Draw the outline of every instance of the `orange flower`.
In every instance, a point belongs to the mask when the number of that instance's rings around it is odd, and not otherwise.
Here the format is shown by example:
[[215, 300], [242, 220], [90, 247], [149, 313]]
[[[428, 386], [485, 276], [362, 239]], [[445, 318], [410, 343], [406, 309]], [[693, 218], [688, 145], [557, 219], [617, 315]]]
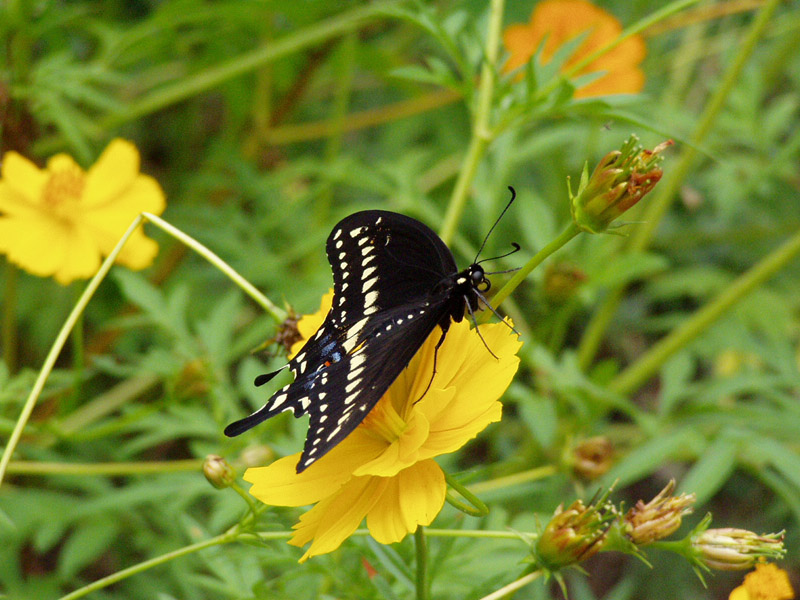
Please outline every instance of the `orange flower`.
[[[547, 64], [561, 46], [582, 34], [587, 35], [561, 68], [565, 71], [597, 50], [615, 40], [621, 33], [622, 27], [615, 17], [585, 0], [546, 0], [537, 4], [528, 24], [513, 25], [505, 30], [503, 40], [510, 55], [503, 72], [510, 72], [528, 63], [544, 40], [541, 60]], [[645, 57], [646, 51], [643, 39], [637, 35], [626, 40], [615, 48], [601, 56], [582, 69], [577, 75], [602, 72], [604, 74], [576, 91], [575, 97], [579, 98], [628, 93], [638, 93], [644, 86], [644, 74], [638, 66]]]

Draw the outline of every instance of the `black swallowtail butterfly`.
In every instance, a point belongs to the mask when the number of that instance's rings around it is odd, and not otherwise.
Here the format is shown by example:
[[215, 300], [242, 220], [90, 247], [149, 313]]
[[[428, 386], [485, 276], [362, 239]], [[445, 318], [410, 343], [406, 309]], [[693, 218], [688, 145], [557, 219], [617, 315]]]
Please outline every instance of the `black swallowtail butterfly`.
[[415, 219], [388, 211], [368, 210], [351, 214], [337, 224], [327, 240], [326, 253], [333, 272], [334, 288], [333, 305], [320, 328], [287, 365], [277, 371], [259, 376], [255, 381], [256, 386], [265, 384], [287, 366], [294, 375], [294, 381], [280, 389], [256, 412], [227, 426], [224, 431], [227, 436], [236, 436], [280, 412], [291, 410], [295, 417], [310, 414], [310, 426], [296, 472], [301, 472], [329, 451], [357, 427], [407, 365], [438, 324], [443, 332], [436, 348], [442, 343], [452, 320], [460, 323], [467, 311], [474, 312], [490, 285], [487, 274], [477, 261], [459, 272], [452, 253], [434, 231]]

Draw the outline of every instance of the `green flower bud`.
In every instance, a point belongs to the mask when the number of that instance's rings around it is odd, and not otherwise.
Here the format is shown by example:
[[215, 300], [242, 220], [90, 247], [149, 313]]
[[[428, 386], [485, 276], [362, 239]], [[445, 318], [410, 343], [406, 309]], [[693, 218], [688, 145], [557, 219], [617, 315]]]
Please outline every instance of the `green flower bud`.
[[207, 456], [203, 464], [203, 472], [207, 480], [217, 489], [223, 489], [229, 487], [236, 479], [236, 472], [228, 462], [223, 458], [217, 455], [211, 455]]
[[637, 136], [633, 135], [623, 145], [621, 149], [610, 152], [602, 159], [589, 177], [588, 172], [588, 163], [584, 168], [577, 193], [573, 194], [570, 186], [569, 191], [573, 220], [582, 230], [592, 233], [601, 233], [606, 231], [612, 222], [633, 206], [654, 188], [664, 173], [658, 166], [663, 159], [659, 154], [673, 142], [668, 141], [658, 145], [651, 151], [640, 147]]

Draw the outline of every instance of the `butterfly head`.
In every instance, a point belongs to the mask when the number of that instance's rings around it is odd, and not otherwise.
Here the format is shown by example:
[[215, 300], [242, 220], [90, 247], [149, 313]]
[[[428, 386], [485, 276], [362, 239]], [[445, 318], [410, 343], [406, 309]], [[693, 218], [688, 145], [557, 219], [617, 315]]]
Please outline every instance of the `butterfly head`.
[[471, 285], [471, 287], [483, 293], [489, 291], [491, 287], [491, 283], [487, 277], [483, 268], [479, 264], [475, 263], [468, 268], [468, 279]]

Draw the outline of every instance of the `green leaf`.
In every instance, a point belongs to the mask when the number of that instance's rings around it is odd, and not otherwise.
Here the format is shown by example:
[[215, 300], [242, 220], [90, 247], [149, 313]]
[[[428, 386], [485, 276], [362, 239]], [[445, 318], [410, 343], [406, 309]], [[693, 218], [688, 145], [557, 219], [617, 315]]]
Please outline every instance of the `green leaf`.
[[661, 432], [661, 435], [629, 450], [628, 454], [617, 463], [602, 479], [602, 486], [607, 486], [617, 480], [624, 486], [641, 479], [656, 472], [669, 462], [681, 460], [692, 457], [700, 452], [706, 445], [702, 434], [696, 431], [691, 427], [685, 427], [674, 430]]
[[681, 481], [678, 487], [678, 492], [693, 493], [697, 494], [697, 505], [704, 505], [725, 483], [730, 478], [737, 466], [737, 456], [742, 441], [735, 436], [722, 433], [708, 445]]
[[99, 514], [88, 519], [84, 522], [80, 522], [64, 543], [59, 554], [58, 571], [61, 577], [66, 579], [74, 576], [83, 568], [98, 559], [109, 547], [118, 534], [119, 530], [119, 521], [106, 515]]

